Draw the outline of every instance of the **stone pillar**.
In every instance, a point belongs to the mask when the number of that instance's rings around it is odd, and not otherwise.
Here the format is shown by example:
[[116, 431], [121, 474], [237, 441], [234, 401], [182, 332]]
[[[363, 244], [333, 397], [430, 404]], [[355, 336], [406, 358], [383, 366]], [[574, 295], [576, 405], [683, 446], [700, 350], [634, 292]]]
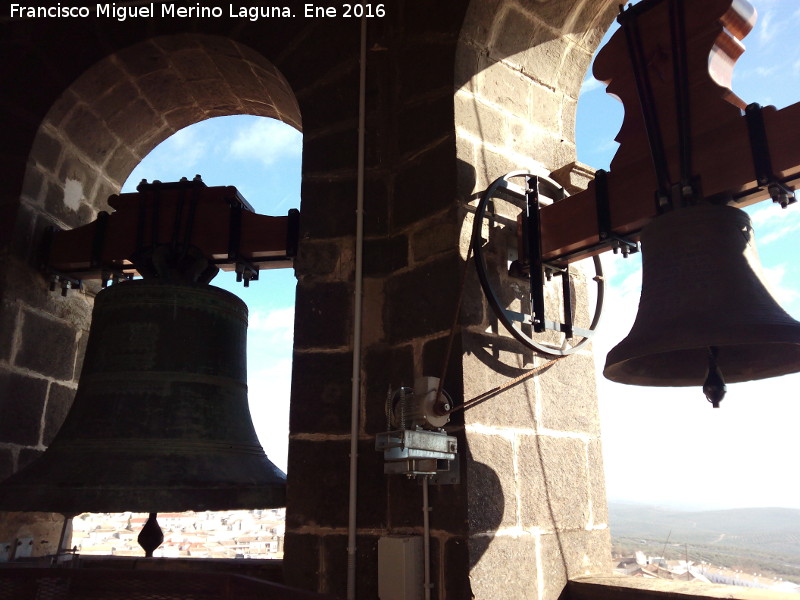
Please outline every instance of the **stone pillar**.
[[[0, 481], [37, 458], [51, 442], [72, 404], [87, 338], [94, 293], [90, 286], [80, 291], [71, 290], [65, 298], [61, 296], [59, 286], [54, 293], [49, 290], [49, 281], [40, 267], [40, 254], [45, 231], [48, 227], [71, 228], [89, 220], [94, 214], [79, 186], [58, 184], [65, 143], [45, 129], [35, 139], [13, 221], [5, 224], [11, 232], [9, 244], [3, 254], [3, 269], [0, 276], [0, 411], [5, 416], [0, 427]], [[20, 514], [4, 514], [1, 520], [0, 537], [5, 541], [33, 537], [32, 556], [54, 553], [63, 520], [60, 515]]]
[[[368, 22], [364, 275], [362, 353], [360, 357], [356, 582], [358, 598], [377, 598], [377, 543], [381, 535], [422, 533], [422, 490], [417, 481], [383, 475], [383, 456], [375, 450], [375, 435], [386, 430], [385, 403], [388, 390], [413, 384], [415, 377], [440, 374], [463, 265], [458, 253], [458, 217], [452, 95], [454, 43], [463, 8], [448, 3], [400, 2], [392, 5], [391, 18]], [[356, 118], [358, 71], [357, 34], [324, 84], [298, 90], [306, 133], [303, 162], [302, 239], [296, 270], [298, 277], [289, 456], [285, 576], [290, 584], [343, 596], [346, 590], [351, 377], [353, 338], [356, 171]], [[468, 598], [465, 499], [462, 486], [431, 487], [432, 566], [435, 598]], [[461, 396], [459, 349], [447, 379], [448, 391]]]
[[[481, 323], [465, 326], [462, 337], [464, 396], [467, 400], [531, 369], [545, 367], [540, 373], [464, 413], [464, 432], [469, 460], [466, 485], [469, 520], [468, 538], [471, 588], [475, 597], [558, 599], [569, 577], [606, 571], [610, 550], [594, 368], [590, 346], [549, 365], [552, 358], [526, 348], [507, 334], [486, 305]], [[458, 51], [456, 104], [457, 155], [462, 165], [460, 187], [472, 205], [494, 179], [517, 169], [554, 177], [571, 192], [586, 185], [587, 169], [575, 163], [574, 122], [579, 90], [594, 49], [612, 16], [610, 6], [567, 1], [558, 3], [474, 3], [465, 20]], [[587, 321], [586, 277], [576, 268], [577, 318]], [[462, 256], [466, 256], [473, 213], [465, 209], [461, 238]], [[475, 278], [468, 283], [467, 293], [477, 297], [482, 294]], [[557, 296], [554, 284], [547, 285], [546, 298]], [[474, 182], [464, 175], [474, 171]], [[505, 214], [513, 222], [517, 214]], [[506, 268], [502, 260], [494, 268]]]

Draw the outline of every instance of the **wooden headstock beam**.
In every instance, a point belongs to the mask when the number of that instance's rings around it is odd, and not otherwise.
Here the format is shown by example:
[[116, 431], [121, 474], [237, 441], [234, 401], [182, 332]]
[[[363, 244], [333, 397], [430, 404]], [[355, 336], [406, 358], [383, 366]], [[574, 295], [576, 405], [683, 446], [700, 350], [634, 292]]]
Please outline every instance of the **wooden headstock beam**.
[[[744, 206], [769, 198], [769, 191], [757, 179], [743, 102], [729, 89], [733, 65], [744, 50], [740, 40], [749, 32], [755, 21], [755, 9], [743, 0], [705, 0], [701, 2], [684, 2], [685, 15], [692, 172], [699, 180], [701, 196], [726, 200], [735, 206]], [[621, 28], [598, 54], [593, 72], [624, 105], [626, 118], [616, 139], [620, 144], [607, 177], [611, 229], [616, 234], [635, 238], [639, 230], [659, 212], [656, 197], [658, 183], [633, 73], [626, 36]], [[636, 19], [656, 108], [670, 181], [680, 182], [680, 144], [670, 31], [669, 0], [646, 0], [629, 9], [637, 11]], [[593, 181], [585, 191], [540, 209], [543, 260], [574, 260], [570, 255], [595, 247], [600, 241], [596, 204], [597, 186]], [[800, 126], [800, 107], [799, 103], [780, 110], [769, 107], [762, 110], [766, 138], [774, 176], [791, 187], [800, 176], [800, 146], [796, 141]]]
[[234, 186], [206, 187], [203, 183], [182, 181], [177, 183], [157, 183], [140, 186], [141, 191], [110, 196], [109, 203], [116, 211], [110, 214], [103, 213], [93, 222], [75, 229], [54, 232], [45, 250], [44, 268], [56, 274], [65, 274], [78, 279], [102, 279], [106, 273], [135, 273], [134, 257], [140, 252], [155, 245], [173, 244], [185, 247], [193, 247], [222, 270], [234, 270], [238, 262], [244, 261], [252, 268], [259, 269], [291, 266], [296, 253], [298, 224], [298, 211], [291, 211], [289, 216], [279, 217], [256, 214]]
[[[743, 115], [705, 135], [699, 141], [695, 155], [702, 177], [703, 193], [708, 196], [730, 193], [733, 199], [732, 205], [740, 207], [771, 199], [768, 190], [757, 182], [752, 158], [750, 154], [747, 126]], [[600, 242], [596, 209], [596, 185], [592, 181], [587, 189], [564, 200], [541, 208], [542, 242], [543, 259], [548, 261], [595, 246]], [[608, 178], [608, 192], [612, 230], [618, 234], [634, 237], [648, 221], [658, 214], [655, 201], [655, 176], [644, 177], [640, 174], [650, 168], [649, 157], [644, 157], [639, 162], [610, 171]], [[780, 180], [793, 188], [800, 180], [800, 145], [797, 141], [800, 130], [800, 102], [780, 110], [770, 107], [764, 108], [763, 113], [774, 171]]]

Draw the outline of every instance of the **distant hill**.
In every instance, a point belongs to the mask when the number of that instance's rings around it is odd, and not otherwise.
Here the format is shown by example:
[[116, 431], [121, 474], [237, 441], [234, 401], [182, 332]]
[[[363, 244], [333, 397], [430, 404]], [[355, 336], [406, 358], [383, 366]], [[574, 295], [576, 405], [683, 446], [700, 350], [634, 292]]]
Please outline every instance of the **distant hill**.
[[650, 555], [668, 554], [667, 558], [685, 558], [687, 551], [690, 560], [707, 562], [721, 566], [773, 573], [800, 583], [800, 510], [781, 508], [753, 508], [699, 511], [679, 511], [644, 505], [609, 502], [609, 523], [615, 547], [621, 551], [641, 550]]

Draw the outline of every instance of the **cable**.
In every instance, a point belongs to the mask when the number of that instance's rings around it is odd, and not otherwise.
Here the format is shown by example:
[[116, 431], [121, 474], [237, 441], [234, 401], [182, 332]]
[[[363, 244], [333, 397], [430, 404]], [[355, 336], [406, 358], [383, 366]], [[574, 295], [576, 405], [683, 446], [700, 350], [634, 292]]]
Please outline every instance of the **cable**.
[[551, 367], [552, 365], [566, 357], [566, 355], [555, 358], [540, 366], [536, 367], [509, 381], [468, 400], [450, 410], [447, 414], [452, 414], [458, 411], [467, 410], [492, 398], [509, 388]]
[[462, 271], [461, 280], [454, 313], [453, 321], [451, 327], [445, 352], [444, 361], [434, 401], [434, 406], [440, 406], [441, 397], [443, 392], [444, 381], [449, 365], [453, 341], [457, 327], [464, 293], [468, 269], [472, 253], [472, 246], [467, 248], [467, 253]]

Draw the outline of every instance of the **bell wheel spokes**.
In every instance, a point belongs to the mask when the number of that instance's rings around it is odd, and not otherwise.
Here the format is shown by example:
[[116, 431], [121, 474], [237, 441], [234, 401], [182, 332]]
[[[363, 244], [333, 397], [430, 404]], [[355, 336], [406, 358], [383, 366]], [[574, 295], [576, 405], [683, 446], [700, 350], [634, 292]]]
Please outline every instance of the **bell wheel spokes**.
[[[562, 356], [573, 353], [589, 342], [599, 322], [604, 298], [604, 282], [600, 257], [592, 256], [594, 275], [591, 279], [595, 283], [594, 308], [588, 326], [576, 323], [575, 271], [569, 265], [542, 261], [540, 248], [539, 207], [559, 200], [567, 196], [565, 189], [550, 178], [525, 171], [514, 171], [495, 180], [482, 195], [475, 211], [471, 246], [481, 287], [497, 319], [510, 334], [525, 346], [545, 355]], [[557, 294], [561, 296], [560, 309], [552, 298]]]

